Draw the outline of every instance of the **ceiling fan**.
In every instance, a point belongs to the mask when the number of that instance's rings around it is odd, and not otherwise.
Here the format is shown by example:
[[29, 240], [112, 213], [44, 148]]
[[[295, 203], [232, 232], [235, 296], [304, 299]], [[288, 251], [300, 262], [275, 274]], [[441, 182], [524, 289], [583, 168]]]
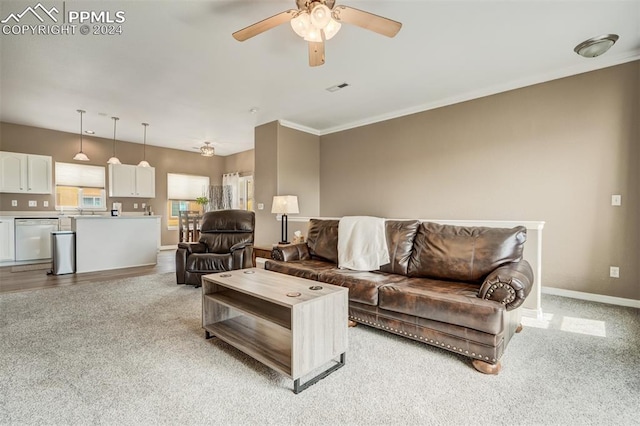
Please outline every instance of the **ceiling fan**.
[[239, 41], [244, 41], [289, 21], [294, 31], [308, 42], [309, 54], [309, 66], [321, 66], [325, 61], [324, 42], [332, 38], [339, 30], [342, 23], [348, 23], [392, 38], [401, 30], [402, 23], [357, 9], [341, 5], [335, 6], [335, 0], [296, 0], [298, 9], [291, 9], [270, 17], [233, 33], [233, 37]]

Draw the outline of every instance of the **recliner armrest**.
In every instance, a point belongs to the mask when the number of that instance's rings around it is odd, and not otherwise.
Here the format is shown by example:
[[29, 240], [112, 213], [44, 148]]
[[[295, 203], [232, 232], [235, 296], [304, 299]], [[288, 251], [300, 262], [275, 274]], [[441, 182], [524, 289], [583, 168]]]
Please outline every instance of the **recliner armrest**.
[[180, 249], [184, 249], [186, 250], [188, 254], [199, 253], [206, 253], [207, 251], [207, 247], [204, 243], [196, 242], [179, 242], [178, 244], [178, 248]]
[[234, 245], [229, 249], [231, 253], [232, 253], [237, 250], [241, 250], [247, 248], [245, 247], [253, 246], [253, 243], [251, 242], [242, 242]]
[[478, 293], [478, 297], [485, 299], [496, 301], [504, 305], [508, 311], [512, 310], [520, 306], [524, 301], [530, 292], [534, 281], [533, 271], [529, 263], [525, 260], [520, 260], [522, 261], [509, 263], [498, 268], [489, 274], [485, 279]]
[[272, 253], [272, 258], [275, 260], [285, 261], [304, 260], [311, 258], [310, 252], [307, 243], [300, 243], [298, 244], [294, 244], [278, 246], [273, 248]]

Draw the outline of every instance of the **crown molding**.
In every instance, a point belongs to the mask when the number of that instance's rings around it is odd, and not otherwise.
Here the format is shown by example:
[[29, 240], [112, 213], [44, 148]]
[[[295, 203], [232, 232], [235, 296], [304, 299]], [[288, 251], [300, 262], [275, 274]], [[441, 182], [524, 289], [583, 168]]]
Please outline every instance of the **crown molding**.
[[[617, 56], [611, 55], [605, 57], [591, 58], [576, 58], [581, 62], [552, 72], [540, 74], [524, 79], [517, 80], [469, 92], [440, 100], [390, 112], [337, 126], [321, 129], [315, 129], [285, 120], [279, 120], [281, 125], [319, 136], [330, 134], [397, 118], [472, 100], [534, 85], [619, 65], [640, 59], [640, 48], [630, 54]], [[595, 67], [593, 61], [599, 61]]]
[[289, 121], [280, 119], [279, 121], [278, 119], [279, 124], [285, 127], [311, 134], [317, 136], [321, 136], [322, 134], [320, 130], [309, 127], [302, 125]]

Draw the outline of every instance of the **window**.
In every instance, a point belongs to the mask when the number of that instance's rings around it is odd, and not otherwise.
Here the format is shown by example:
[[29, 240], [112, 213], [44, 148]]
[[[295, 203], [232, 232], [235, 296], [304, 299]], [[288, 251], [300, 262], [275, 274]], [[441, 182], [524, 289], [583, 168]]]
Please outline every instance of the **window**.
[[56, 209], [60, 209], [106, 211], [105, 172], [106, 167], [55, 162], [55, 169], [56, 201]]
[[196, 198], [201, 197], [207, 192], [209, 185], [209, 176], [188, 175], [184, 174], [167, 173], [167, 223], [169, 228], [178, 227], [178, 212], [186, 210], [201, 210], [204, 207], [195, 202]]

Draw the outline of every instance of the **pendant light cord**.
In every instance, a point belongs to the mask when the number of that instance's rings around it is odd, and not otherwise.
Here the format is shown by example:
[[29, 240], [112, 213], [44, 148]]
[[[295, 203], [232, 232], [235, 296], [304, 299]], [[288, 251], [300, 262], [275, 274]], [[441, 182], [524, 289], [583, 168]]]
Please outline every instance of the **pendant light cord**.
[[144, 127], [144, 137], [143, 154], [143, 160], [146, 161], [146, 134], [148, 123], [142, 123], [142, 124]]
[[112, 118], [114, 121], [114, 127], [113, 146], [113, 157], [116, 157], [116, 146], [115, 148], [116, 142], [116, 127], [117, 121], [120, 119], [117, 117], [112, 117]]
[[81, 110], [77, 110], [80, 114], [81, 118], [80, 123], [80, 143], [81, 141], [80, 150], [81, 154], [83, 151], [83, 113], [86, 111]]

